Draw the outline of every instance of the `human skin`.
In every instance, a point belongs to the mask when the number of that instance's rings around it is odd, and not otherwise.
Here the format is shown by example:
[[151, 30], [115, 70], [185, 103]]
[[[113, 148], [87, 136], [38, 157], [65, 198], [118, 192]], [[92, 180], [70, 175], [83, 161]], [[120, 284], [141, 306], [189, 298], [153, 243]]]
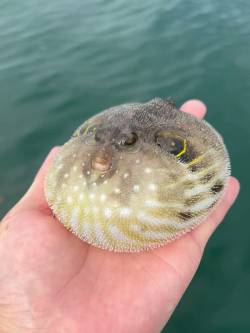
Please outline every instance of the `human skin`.
[[[200, 262], [207, 241], [220, 223], [235, 200], [239, 191], [239, 183], [234, 177], [230, 177], [229, 183], [219, 204], [204, 222], [195, 229], [175, 241], [160, 248], [146, 252], [136, 253], [115, 253], [96, 248], [82, 241], [69, 232], [53, 216], [45, 200], [43, 188], [44, 177], [48, 167], [57, 152], [55, 147], [49, 154], [35, 178], [30, 188], [20, 201], [9, 212], [0, 223], [0, 333], [64, 333], [122, 332], [150, 333], [159, 332], [167, 322], [194, 275]], [[181, 110], [190, 113], [202, 119], [206, 111], [205, 105], [196, 99], [182, 104]]]

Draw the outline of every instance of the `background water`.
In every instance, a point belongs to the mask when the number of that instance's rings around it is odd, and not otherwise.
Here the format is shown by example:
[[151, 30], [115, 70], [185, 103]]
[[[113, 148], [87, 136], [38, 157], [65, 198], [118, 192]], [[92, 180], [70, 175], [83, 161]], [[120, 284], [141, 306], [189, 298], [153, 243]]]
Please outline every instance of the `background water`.
[[120, 0], [107, 1], [103, 0], [0, 0], [0, 212], [1, 217], [26, 190], [42, 161], [52, 146], [63, 143], [80, 123], [93, 114], [107, 107], [126, 102], [145, 101], [157, 96], [174, 98], [178, 105], [190, 98], [199, 98], [206, 102], [208, 109], [207, 119], [223, 134], [232, 159], [232, 172], [240, 179], [242, 186], [241, 194], [236, 204], [209, 243], [199, 270], [165, 330], [169, 333], [194, 332], [250, 332], [249, 304], [250, 294], [250, 253], [249, 241], [250, 225], [248, 204], [250, 193], [249, 182], [250, 144], [249, 128], [250, 120], [249, 102], [250, 90], [250, 4], [248, 0], [227, 1], [207, 0], [153, 0], [136, 1]]

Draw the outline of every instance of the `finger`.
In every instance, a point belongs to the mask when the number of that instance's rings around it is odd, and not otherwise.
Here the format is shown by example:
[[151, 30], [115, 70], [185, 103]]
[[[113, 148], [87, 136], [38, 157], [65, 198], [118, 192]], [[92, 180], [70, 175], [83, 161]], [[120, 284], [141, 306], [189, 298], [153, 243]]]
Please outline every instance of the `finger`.
[[222, 221], [230, 208], [232, 206], [238, 195], [240, 187], [238, 180], [234, 177], [230, 177], [226, 188], [223, 196], [221, 200], [213, 211], [205, 221], [196, 229], [191, 232], [192, 237], [194, 237], [201, 248], [204, 248], [208, 240], [213, 233], [217, 227]]
[[60, 147], [54, 147], [50, 152], [43, 163], [36, 175], [32, 184], [28, 190], [25, 194], [20, 200], [7, 214], [4, 219], [22, 211], [32, 209], [36, 209], [45, 211], [48, 210], [48, 205], [45, 198], [44, 191], [44, 178], [49, 166], [57, 153]]
[[197, 117], [197, 118], [201, 119], [205, 116], [206, 112], [207, 109], [205, 104], [202, 101], [194, 99], [186, 102], [181, 106], [180, 110], [182, 111], [190, 114]]

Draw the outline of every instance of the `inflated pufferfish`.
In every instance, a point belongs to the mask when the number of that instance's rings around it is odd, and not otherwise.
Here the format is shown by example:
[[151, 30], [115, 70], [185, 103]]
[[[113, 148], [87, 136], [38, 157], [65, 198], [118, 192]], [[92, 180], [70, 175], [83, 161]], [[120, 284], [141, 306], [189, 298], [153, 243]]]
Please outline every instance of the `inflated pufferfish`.
[[110, 108], [92, 117], [77, 129], [69, 141], [64, 144], [55, 158], [46, 176], [45, 183], [45, 195], [54, 214], [64, 226], [86, 242], [100, 248], [122, 252], [132, 252], [146, 250], [160, 246], [176, 238], [197, 226], [210, 212], [220, 199], [230, 173], [229, 158], [221, 137], [209, 124], [177, 109], [173, 101], [156, 98], [144, 104], [135, 103], [122, 105]]

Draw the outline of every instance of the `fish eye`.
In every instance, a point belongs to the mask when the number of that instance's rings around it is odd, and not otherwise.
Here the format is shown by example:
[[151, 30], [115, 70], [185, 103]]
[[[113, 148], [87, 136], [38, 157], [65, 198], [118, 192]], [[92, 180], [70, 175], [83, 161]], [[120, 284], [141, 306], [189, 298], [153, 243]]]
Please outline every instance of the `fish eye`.
[[126, 147], [130, 147], [134, 145], [138, 141], [138, 137], [136, 133], [132, 132], [128, 134], [123, 138], [121, 139], [120, 144], [122, 146]]
[[180, 157], [186, 152], [187, 148], [187, 144], [186, 139], [182, 139], [184, 138], [178, 136], [171, 133], [158, 132], [155, 136], [155, 141], [158, 146], [164, 151], [175, 156], [179, 158]]

